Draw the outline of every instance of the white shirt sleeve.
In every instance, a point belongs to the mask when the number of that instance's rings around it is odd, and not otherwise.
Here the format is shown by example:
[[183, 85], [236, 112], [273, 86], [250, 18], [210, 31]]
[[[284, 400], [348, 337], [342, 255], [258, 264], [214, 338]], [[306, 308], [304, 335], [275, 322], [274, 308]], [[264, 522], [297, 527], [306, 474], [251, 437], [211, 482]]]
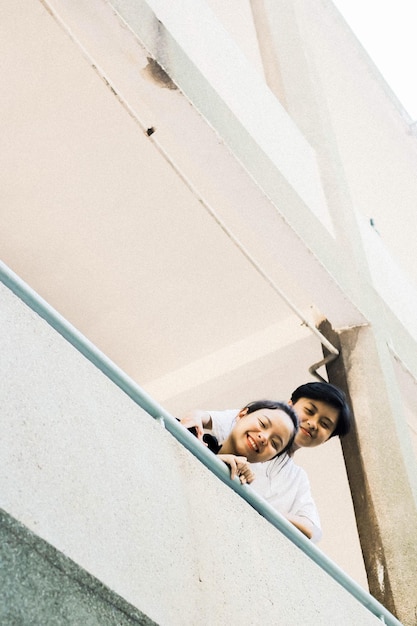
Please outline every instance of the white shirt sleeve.
[[307, 474], [301, 467], [300, 470], [299, 483], [298, 481], [296, 496], [292, 513], [293, 514], [306, 519], [313, 525], [313, 533], [311, 539], [315, 544], [322, 538], [322, 532], [319, 514], [312, 496], [310, 484]]
[[322, 535], [320, 520], [317, 509], [311, 494], [309, 479], [304, 469], [295, 464], [292, 458], [286, 455], [265, 463], [260, 463], [252, 465], [256, 478], [251, 487], [281, 514], [297, 516], [308, 520], [313, 527], [312, 542], [318, 542]]
[[234, 410], [212, 411], [207, 411], [210, 415], [212, 422], [212, 427], [210, 430], [206, 431], [215, 436], [219, 444], [222, 444], [231, 432], [236, 417], [240, 410]]

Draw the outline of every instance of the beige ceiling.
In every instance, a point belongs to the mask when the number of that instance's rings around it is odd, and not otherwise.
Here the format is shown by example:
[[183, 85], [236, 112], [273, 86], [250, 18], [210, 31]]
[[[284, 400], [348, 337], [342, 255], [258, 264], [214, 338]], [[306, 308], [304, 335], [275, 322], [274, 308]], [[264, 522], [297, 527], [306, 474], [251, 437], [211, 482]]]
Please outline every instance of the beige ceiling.
[[[79, 50], [39, 4], [31, 4], [32, 15], [18, 32], [11, 30], [1, 38], [1, 55], [4, 60], [4, 82], [9, 86], [0, 102], [3, 146], [0, 174], [2, 197], [0, 242], [3, 260], [55, 308], [140, 384], [177, 411], [198, 397], [213, 401], [217, 398], [260, 393], [286, 396], [294, 385], [309, 377], [307, 367], [321, 358], [321, 346], [230, 239], [131, 116], [85, 60]], [[144, 74], [141, 80], [149, 90], [149, 78]], [[36, 37], [36, 29], [42, 29], [43, 38]]]

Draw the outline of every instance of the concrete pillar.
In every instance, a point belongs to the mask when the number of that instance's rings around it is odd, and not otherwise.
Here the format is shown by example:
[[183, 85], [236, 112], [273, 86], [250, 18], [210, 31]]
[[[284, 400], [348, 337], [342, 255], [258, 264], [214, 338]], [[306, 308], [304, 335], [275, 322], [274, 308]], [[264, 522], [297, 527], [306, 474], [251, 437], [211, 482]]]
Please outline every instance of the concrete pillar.
[[342, 439], [342, 447], [354, 505], [358, 530], [368, 578], [370, 592], [406, 625], [417, 624], [417, 595], [416, 591], [417, 563], [417, 465], [408, 434], [408, 427], [402, 411], [401, 401], [388, 347], [378, 331], [368, 326], [349, 329], [337, 334], [331, 330], [328, 323], [323, 323], [319, 329], [334, 343], [340, 339], [341, 357], [328, 366], [329, 381], [341, 387], [348, 393], [355, 417], [355, 427], [349, 435]]
[[[343, 255], [350, 260], [349, 284], [344, 285], [347, 294], [359, 303], [369, 322], [368, 326], [350, 328], [338, 334], [325, 322], [320, 328], [335, 346], [340, 342], [341, 356], [328, 367], [329, 380], [347, 391], [356, 419], [356, 426], [351, 434], [343, 440], [342, 445], [357, 520], [357, 524], [371, 593], [408, 626], [417, 624], [417, 469], [410, 443], [407, 438], [408, 428], [401, 410], [401, 401], [383, 326], [383, 306], [374, 290], [355, 210], [352, 203], [324, 91], [321, 86], [320, 69], [315, 66], [314, 55], [303, 38], [302, 25], [308, 23], [308, 19], [319, 19], [326, 9], [325, 3], [303, 0], [251, 0], [251, 4], [267, 81], [271, 88], [315, 150], [336, 238]], [[313, 15], [304, 15], [309, 9]]]
[[[325, 93], [321, 83], [320, 68], [316, 66], [314, 55], [303, 35], [303, 25], [311, 17], [304, 14], [314, 6], [315, 0], [250, 0], [267, 82], [270, 88], [275, 94], [316, 152], [323, 187], [332, 221], [334, 233], [342, 252], [355, 260], [361, 267], [361, 274], [357, 273], [355, 266], [351, 264], [349, 275], [349, 284], [344, 286], [355, 301], [360, 302], [363, 290], [360, 282], [367, 280], [368, 272], [366, 256], [362, 244], [360, 230], [340, 156], [337, 142]], [[312, 19], [319, 19], [325, 9], [320, 2], [313, 13]]]

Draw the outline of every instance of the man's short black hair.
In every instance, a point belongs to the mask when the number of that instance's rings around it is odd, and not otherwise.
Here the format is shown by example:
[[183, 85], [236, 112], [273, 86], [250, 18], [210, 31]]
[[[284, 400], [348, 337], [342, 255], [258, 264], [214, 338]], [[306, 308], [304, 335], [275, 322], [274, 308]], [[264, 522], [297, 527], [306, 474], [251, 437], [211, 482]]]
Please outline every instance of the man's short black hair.
[[292, 394], [291, 401], [293, 405], [302, 398], [306, 398], [312, 400], [317, 400], [325, 402], [339, 411], [338, 418], [335, 429], [330, 437], [337, 436], [343, 436], [349, 433], [352, 421], [352, 415], [347, 402], [346, 397], [343, 391], [331, 383], [311, 382], [302, 385], [296, 388]]

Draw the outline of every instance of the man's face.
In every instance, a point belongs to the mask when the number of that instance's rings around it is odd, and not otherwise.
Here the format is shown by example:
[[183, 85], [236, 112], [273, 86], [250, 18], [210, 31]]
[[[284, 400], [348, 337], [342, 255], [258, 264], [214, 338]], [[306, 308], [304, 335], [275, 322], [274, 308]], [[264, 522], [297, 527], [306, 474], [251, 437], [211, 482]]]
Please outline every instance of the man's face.
[[236, 424], [232, 430], [231, 437], [235, 450], [235, 454], [239, 456], [245, 456], [249, 462], [255, 463], [269, 460], [276, 456], [288, 443], [294, 431], [294, 424], [288, 415], [283, 411], [279, 409], [261, 409], [248, 414], [243, 411], [239, 413]]
[[339, 416], [339, 410], [323, 401], [305, 398], [301, 398], [292, 406], [299, 417], [300, 427], [295, 439], [296, 446], [301, 447], [315, 447], [327, 441], [335, 430]]

